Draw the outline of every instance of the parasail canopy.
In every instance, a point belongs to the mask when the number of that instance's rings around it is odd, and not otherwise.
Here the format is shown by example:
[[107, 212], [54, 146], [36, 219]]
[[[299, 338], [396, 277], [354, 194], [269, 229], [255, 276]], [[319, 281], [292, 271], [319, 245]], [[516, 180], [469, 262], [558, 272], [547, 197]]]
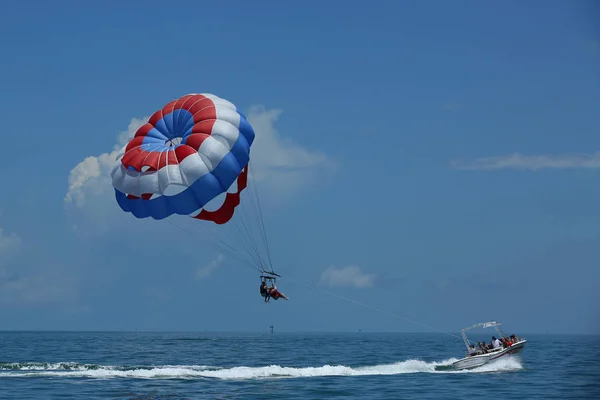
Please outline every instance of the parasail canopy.
[[[235, 209], [240, 203], [240, 192], [246, 188], [250, 149], [255, 137], [255, 132], [245, 116], [234, 104], [213, 94], [204, 93], [186, 95], [170, 102], [151, 116], [146, 124], [140, 127], [126, 146], [124, 153], [112, 170], [111, 176], [117, 202], [121, 209], [139, 218], [163, 219], [174, 214], [186, 215], [220, 224], [228, 222], [232, 217]], [[225, 193], [225, 199], [221, 207], [213, 212], [203, 209], [208, 202]], [[237, 190], [231, 193], [226, 192], [236, 182]]]

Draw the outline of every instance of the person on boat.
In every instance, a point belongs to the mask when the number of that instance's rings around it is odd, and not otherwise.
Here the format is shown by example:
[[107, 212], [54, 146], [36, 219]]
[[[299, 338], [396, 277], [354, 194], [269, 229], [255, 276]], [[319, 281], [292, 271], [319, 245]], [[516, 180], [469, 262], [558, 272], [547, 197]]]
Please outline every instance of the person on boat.
[[482, 353], [483, 354], [487, 353], [487, 347], [485, 343], [486, 342], [478, 342], [478, 346], [480, 349]]
[[499, 348], [502, 346], [502, 345], [499, 339], [498, 339], [494, 336], [492, 336], [492, 341], [493, 347], [494, 349]]
[[470, 344], [469, 347], [469, 358], [470, 356], [474, 356], [478, 354], [479, 354], [479, 352], [474, 345]]
[[260, 287], [260, 293], [263, 298], [264, 296], [264, 301], [267, 302], [269, 302], [270, 295], [268, 290], [267, 285], [265, 281], [262, 281]]

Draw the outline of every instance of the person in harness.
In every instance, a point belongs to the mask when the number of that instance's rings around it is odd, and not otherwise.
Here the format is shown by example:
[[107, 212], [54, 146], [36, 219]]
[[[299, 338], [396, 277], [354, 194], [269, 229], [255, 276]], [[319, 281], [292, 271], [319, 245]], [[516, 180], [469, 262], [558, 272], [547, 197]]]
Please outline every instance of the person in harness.
[[265, 280], [264, 279], [261, 283], [260, 288], [260, 293], [263, 298], [264, 296], [264, 301], [268, 303], [270, 299], [269, 288], [268, 288]]
[[[266, 303], [270, 302], [270, 299], [277, 300], [283, 298], [289, 300], [287, 296], [279, 291], [278, 290], [275, 285], [275, 278], [267, 276], [261, 276], [260, 293]], [[267, 284], [267, 279], [272, 283], [269, 287]]]
[[279, 292], [277, 288], [273, 284], [269, 289], [269, 296], [274, 299], [272, 300], [277, 300], [280, 298], [282, 298], [286, 300], [290, 300], [283, 293]]

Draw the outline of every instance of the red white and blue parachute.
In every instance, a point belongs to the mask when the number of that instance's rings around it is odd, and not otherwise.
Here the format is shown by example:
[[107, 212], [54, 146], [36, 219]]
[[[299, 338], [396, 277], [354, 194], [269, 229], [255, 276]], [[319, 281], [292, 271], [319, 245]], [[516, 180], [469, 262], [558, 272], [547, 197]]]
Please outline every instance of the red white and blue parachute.
[[[255, 132], [244, 114], [232, 103], [214, 95], [205, 94], [189, 94], [170, 102], [150, 117], [147, 123], [140, 127], [125, 148], [124, 153], [111, 172], [117, 202], [121, 209], [139, 218], [163, 219], [174, 214], [187, 215], [221, 224], [228, 222], [232, 217], [235, 209], [240, 203], [240, 192], [246, 187], [250, 149], [255, 137]], [[215, 211], [209, 211], [202, 208], [210, 201], [226, 192], [223, 205]], [[226, 191], [237, 182], [237, 190], [233, 194]]]
[[[150, 218], [166, 221], [192, 234], [197, 230], [211, 231], [205, 239], [209, 239], [220, 249], [261, 272], [274, 274], [256, 188], [248, 185], [250, 158], [250, 150], [255, 138], [255, 132], [244, 114], [233, 103], [212, 94], [187, 94], [170, 102], [152, 115], [127, 144], [111, 172], [116, 201], [122, 210], [138, 218]], [[178, 225], [169, 216], [186, 216], [182, 222], [184, 226]], [[217, 210], [210, 210], [211, 206], [223, 202]], [[243, 189], [248, 195], [242, 200]], [[252, 217], [259, 221], [251, 222]], [[249, 211], [252, 206], [255, 212]]]

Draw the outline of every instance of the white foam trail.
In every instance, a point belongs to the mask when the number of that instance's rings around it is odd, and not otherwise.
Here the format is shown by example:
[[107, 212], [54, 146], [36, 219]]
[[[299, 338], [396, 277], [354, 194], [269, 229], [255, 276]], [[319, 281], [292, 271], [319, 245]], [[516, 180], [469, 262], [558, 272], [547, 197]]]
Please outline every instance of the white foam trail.
[[477, 368], [472, 370], [474, 372], [501, 372], [518, 370], [523, 368], [518, 357], [513, 356], [508, 358], [501, 358], [494, 361], [490, 363]]
[[387, 375], [418, 373], [467, 373], [498, 372], [515, 370], [523, 368], [518, 360], [511, 358], [503, 360], [498, 360], [493, 363], [471, 370], [436, 370], [436, 367], [447, 367], [457, 359], [450, 359], [439, 362], [428, 362], [411, 359], [394, 363], [360, 367], [352, 367], [341, 365], [326, 365], [318, 367], [311, 367], [299, 368], [274, 365], [259, 367], [250, 367], [242, 366], [227, 368], [187, 365], [173, 365], [138, 367], [126, 367], [91, 365], [67, 363], [46, 364], [42, 370], [39, 364], [30, 367], [24, 365], [17, 369], [9, 372], [0, 371], [0, 377], [49, 376], [60, 377], [84, 377], [104, 379], [115, 378], [176, 379], [212, 378], [227, 380], [238, 380], [276, 378], [298, 378], [313, 377]]

